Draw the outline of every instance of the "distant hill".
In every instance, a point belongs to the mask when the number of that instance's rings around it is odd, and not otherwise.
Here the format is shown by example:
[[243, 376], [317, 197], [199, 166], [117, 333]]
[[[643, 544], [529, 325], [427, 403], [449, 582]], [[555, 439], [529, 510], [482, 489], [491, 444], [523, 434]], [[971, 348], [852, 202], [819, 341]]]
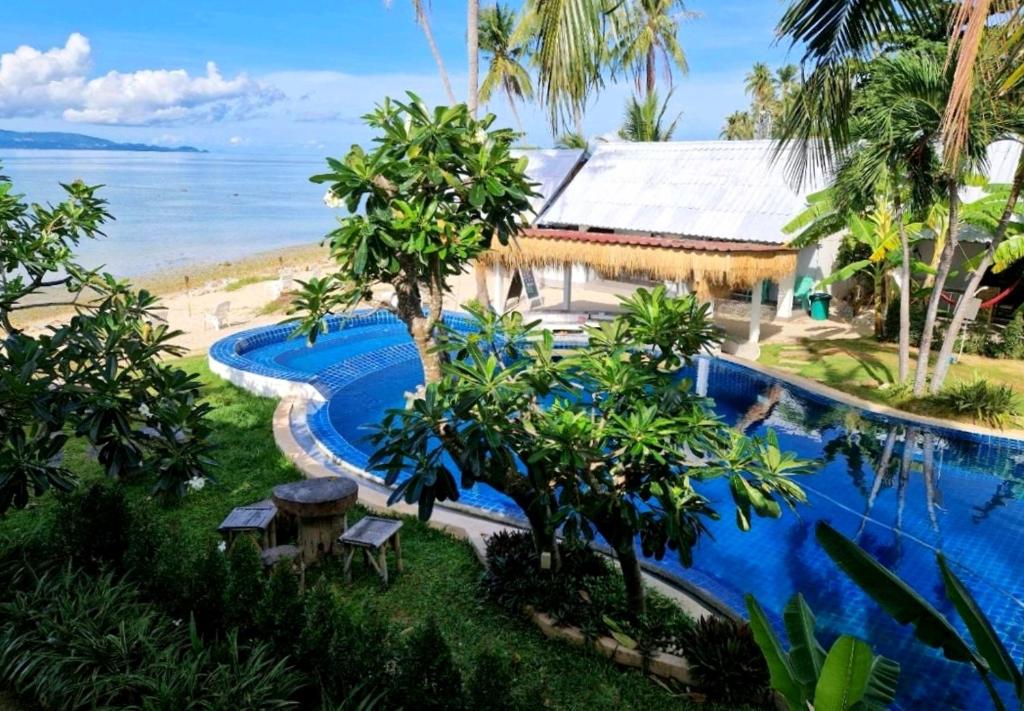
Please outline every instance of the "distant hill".
[[171, 147], [132, 143], [121, 143], [81, 134], [57, 132], [19, 132], [0, 129], [0, 149], [39, 149], [84, 150], [130, 151], [151, 152], [177, 152], [204, 153], [207, 151], [188, 146]]

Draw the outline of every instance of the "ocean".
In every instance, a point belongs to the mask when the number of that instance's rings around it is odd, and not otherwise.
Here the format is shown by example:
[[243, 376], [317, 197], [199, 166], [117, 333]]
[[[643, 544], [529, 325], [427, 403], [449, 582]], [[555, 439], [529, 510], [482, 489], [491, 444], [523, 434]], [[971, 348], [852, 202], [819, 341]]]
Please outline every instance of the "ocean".
[[60, 183], [81, 179], [90, 184], [104, 184], [99, 194], [109, 202], [108, 209], [116, 219], [106, 225], [104, 238], [84, 241], [77, 251], [80, 263], [88, 267], [100, 266], [120, 277], [134, 277], [187, 268], [191, 265], [231, 261], [281, 247], [315, 244], [335, 226], [335, 214], [321, 202], [325, 187], [308, 182], [309, 176], [326, 171], [324, 158], [276, 156], [269, 157], [210, 154], [37, 150], [0, 150], [0, 173], [14, 180], [14, 191], [37, 203], [61, 200]]

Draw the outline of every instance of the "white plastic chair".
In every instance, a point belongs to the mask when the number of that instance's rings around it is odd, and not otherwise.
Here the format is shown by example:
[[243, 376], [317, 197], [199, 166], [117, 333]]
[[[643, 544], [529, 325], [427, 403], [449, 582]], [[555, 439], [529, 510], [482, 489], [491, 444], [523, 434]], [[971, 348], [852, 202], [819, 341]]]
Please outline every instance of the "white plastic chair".
[[215, 330], [219, 330], [229, 325], [228, 318], [230, 307], [230, 301], [225, 301], [218, 304], [212, 312], [208, 312], [204, 314], [204, 318], [205, 326], [214, 328]]

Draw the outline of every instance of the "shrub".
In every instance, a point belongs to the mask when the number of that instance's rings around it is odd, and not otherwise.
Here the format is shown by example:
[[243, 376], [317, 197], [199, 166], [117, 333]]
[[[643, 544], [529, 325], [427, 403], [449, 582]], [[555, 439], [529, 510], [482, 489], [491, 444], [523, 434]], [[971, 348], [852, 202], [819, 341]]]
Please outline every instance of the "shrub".
[[73, 491], [60, 497], [53, 530], [54, 545], [58, 554], [76, 566], [94, 574], [104, 568], [112, 568], [119, 572], [124, 570], [134, 522], [133, 513], [121, 486], [103, 482], [96, 482], [83, 489]]
[[542, 568], [529, 532], [507, 531], [492, 535], [487, 542], [487, 568], [481, 580], [484, 592], [507, 611], [519, 615], [526, 606], [551, 615], [561, 623], [575, 625], [591, 637], [606, 636], [613, 632], [627, 636], [636, 643], [640, 652], [675, 651], [679, 635], [693, 623], [671, 600], [655, 594], [648, 595], [646, 613], [638, 615], [633, 613], [621, 578], [614, 575], [599, 554], [585, 546], [564, 547], [562, 551], [562, 566], [558, 573]]
[[291, 654], [297, 646], [296, 635], [303, 627], [303, 607], [299, 592], [297, 576], [289, 565], [282, 564], [275, 566], [265, 587], [265, 592], [256, 611], [255, 622], [262, 638], [272, 643], [273, 648], [282, 654]]
[[[900, 316], [900, 303], [898, 294], [894, 293], [887, 306], [884, 323], [882, 340], [888, 342], [897, 342], [899, 338]], [[914, 344], [919, 343], [923, 329], [926, 312], [924, 305], [912, 302], [910, 316], [910, 342]]]
[[216, 546], [211, 544], [196, 562], [194, 570], [189, 580], [191, 613], [199, 633], [205, 637], [219, 636], [226, 631], [225, 625], [228, 573], [226, 556]]
[[1003, 331], [1002, 338], [996, 349], [995, 353], [999, 358], [1016, 359], [1024, 358], [1024, 313], [1021, 309], [1017, 309], [1012, 318]]
[[225, 617], [229, 627], [237, 627], [245, 638], [251, 633], [255, 633], [254, 615], [264, 596], [265, 581], [257, 543], [251, 536], [244, 535], [236, 537], [228, 552], [228, 574], [225, 589]]
[[434, 619], [430, 619], [413, 629], [406, 640], [398, 662], [394, 687], [396, 697], [393, 701], [395, 706], [426, 711], [436, 710], [441, 711], [464, 708], [461, 674], [455, 665], [449, 648]]
[[755, 641], [748, 625], [710, 616], [702, 618], [684, 632], [680, 640], [680, 645], [689, 665], [695, 683], [706, 696], [708, 701], [731, 705], [764, 705], [769, 699], [769, 674], [766, 662]]
[[492, 711], [510, 711], [518, 707], [513, 698], [514, 674], [511, 662], [506, 656], [492, 649], [486, 649], [476, 656], [472, 669], [466, 680], [466, 700], [469, 709], [488, 709]]
[[1020, 414], [1020, 400], [1011, 386], [1003, 384], [995, 384], [987, 382], [976, 375], [972, 381], [959, 381], [948, 385], [936, 399], [940, 405], [958, 414], [971, 416], [977, 421], [981, 421], [997, 427], [1003, 427], [1009, 419]]

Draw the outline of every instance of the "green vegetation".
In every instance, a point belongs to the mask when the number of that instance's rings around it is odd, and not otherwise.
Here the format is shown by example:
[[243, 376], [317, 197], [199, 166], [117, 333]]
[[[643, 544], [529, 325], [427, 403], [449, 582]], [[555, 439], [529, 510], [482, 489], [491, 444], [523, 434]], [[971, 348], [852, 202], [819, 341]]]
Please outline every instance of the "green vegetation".
[[[29, 204], [7, 178], [0, 178], [0, 516], [11, 507], [24, 508], [31, 498], [52, 489], [67, 491], [74, 485], [75, 472], [63, 463], [65, 448], [71, 440], [90, 444], [107, 475], [124, 480], [149, 478], [153, 493], [169, 500], [183, 495], [188, 485], [204, 483], [209, 460], [207, 406], [198, 402], [198, 382], [163, 359], [184, 352], [171, 342], [177, 335], [155, 319], [156, 297], [108, 274], [86, 269], [75, 261], [74, 252], [81, 241], [98, 238], [110, 216], [95, 187], [78, 181], [63, 185], [64, 199], [54, 205]], [[42, 306], [74, 308], [75, 316], [35, 335], [15, 325], [19, 316]]]
[[236, 291], [253, 284], [267, 281], [271, 281], [274, 277], [269, 275], [261, 274], [255, 274], [238, 278], [233, 280], [228, 283], [224, 290], [228, 292]]
[[[967, 354], [951, 367], [950, 382], [940, 395], [914, 399], [908, 388], [898, 385], [898, 353], [893, 345], [865, 338], [821, 341], [805, 339], [796, 344], [767, 344], [762, 346], [759, 362], [817, 381], [867, 400], [912, 412], [962, 421], [989, 424], [996, 422], [999, 426], [1022, 427], [1015, 404], [1024, 380], [1024, 363], [1014, 360], [988, 358]], [[972, 399], [953, 393], [964, 393], [964, 384], [974, 382], [976, 378], [983, 382], [984, 393]], [[983, 406], [979, 417], [977, 406], [957, 406], [955, 402], [976, 402], [992, 399], [995, 406]], [[1003, 392], [998, 398], [990, 397], [997, 391]]]
[[370, 439], [378, 447], [369, 464], [396, 487], [390, 499], [418, 505], [421, 518], [428, 519], [436, 501], [457, 500], [461, 486], [483, 483], [513, 499], [529, 521], [537, 551], [557, 573], [562, 563], [556, 529], [570, 544], [600, 537], [616, 554], [632, 614], [642, 615], [646, 606], [636, 540], [648, 557], [672, 554], [688, 567], [709, 521], [719, 518], [718, 509], [700, 491], [709, 480], [728, 480], [736, 524], [749, 530], [755, 518], [777, 518], [807, 499], [794, 477], [814, 472], [815, 465], [781, 450], [773, 433], [750, 439], [725, 424], [676, 372], [718, 339], [706, 306], [693, 297], [669, 298], [661, 285], [650, 292], [642, 288], [621, 303], [625, 311], [603, 327], [587, 329], [588, 347], [558, 358], [553, 335], [515, 312], [499, 315], [474, 303], [467, 307], [476, 323], [469, 333], [447, 328], [440, 341], [452, 360], [441, 363], [441, 377], [407, 408], [390, 410]]
[[[328, 568], [327, 591], [348, 613], [343, 617], [362, 628], [377, 619], [396, 632], [433, 618], [451, 650], [452, 657], [467, 687], [484, 684], [473, 668], [479, 658], [495, 654], [510, 666], [502, 670], [515, 686], [512, 701], [523, 707], [582, 708], [651, 708], [687, 705], [641, 674], [623, 670], [603, 659], [576, 648], [547, 640], [530, 622], [480, 598], [477, 584], [482, 571], [468, 544], [457, 541], [414, 520], [406, 518], [402, 545], [407, 570], [384, 592], [375, 576], [358, 572], [352, 586], [342, 585], [340, 571]], [[170, 550], [184, 553], [187, 563], [170, 557], [147, 575], [153, 585], [137, 594], [160, 598], [167, 607], [176, 599], [203, 600], [200, 607], [210, 613], [208, 621], [197, 616], [197, 625], [213, 625], [220, 616], [208, 591], [230, 581], [221, 555], [207, 553], [218, 539], [215, 528], [231, 508], [265, 497], [271, 486], [300, 476], [274, 445], [270, 425], [275, 402], [246, 393], [211, 376], [202, 357], [179, 361], [184, 370], [202, 377], [206, 401], [215, 407], [211, 416], [218, 459], [216, 482], [190, 494], [175, 508], [146, 506], [147, 520], [167, 531]], [[58, 501], [49, 496], [35, 500], [27, 510], [12, 512], [0, 521], [0, 546], [7, 550], [18, 541], [47, 534], [57, 513]], [[71, 445], [66, 463], [88, 481], [104, 477], [99, 466], [85, 454], [85, 446]], [[109, 537], [96, 539], [96, 550], [83, 556], [110, 559], [110, 550], [121, 546], [115, 530]], [[197, 570], [202, 590], [181, 589], [181, 570]], [[147, 487], [130, 483], [126, 489], [133, 504], [145, 505]], [[115, 515], [98, 497], [87, 507], [104, 521]], [[187, 610], [174, 616], [188, 629]], [[241, 640], [243, 658], [252, 659], [247, 642]], [[309, 674], [312, 666], [296, 664], [298, 672]], [[311, 643], [321, 652], [329, 642]], [[82, 542], [80, 529], [68, 531]], [[341, 625], [338, 640], [348, 634]], [[164, 615], [163, 606], [151, 614]], [[345, 644], [356, 645], [361, 635]]]

